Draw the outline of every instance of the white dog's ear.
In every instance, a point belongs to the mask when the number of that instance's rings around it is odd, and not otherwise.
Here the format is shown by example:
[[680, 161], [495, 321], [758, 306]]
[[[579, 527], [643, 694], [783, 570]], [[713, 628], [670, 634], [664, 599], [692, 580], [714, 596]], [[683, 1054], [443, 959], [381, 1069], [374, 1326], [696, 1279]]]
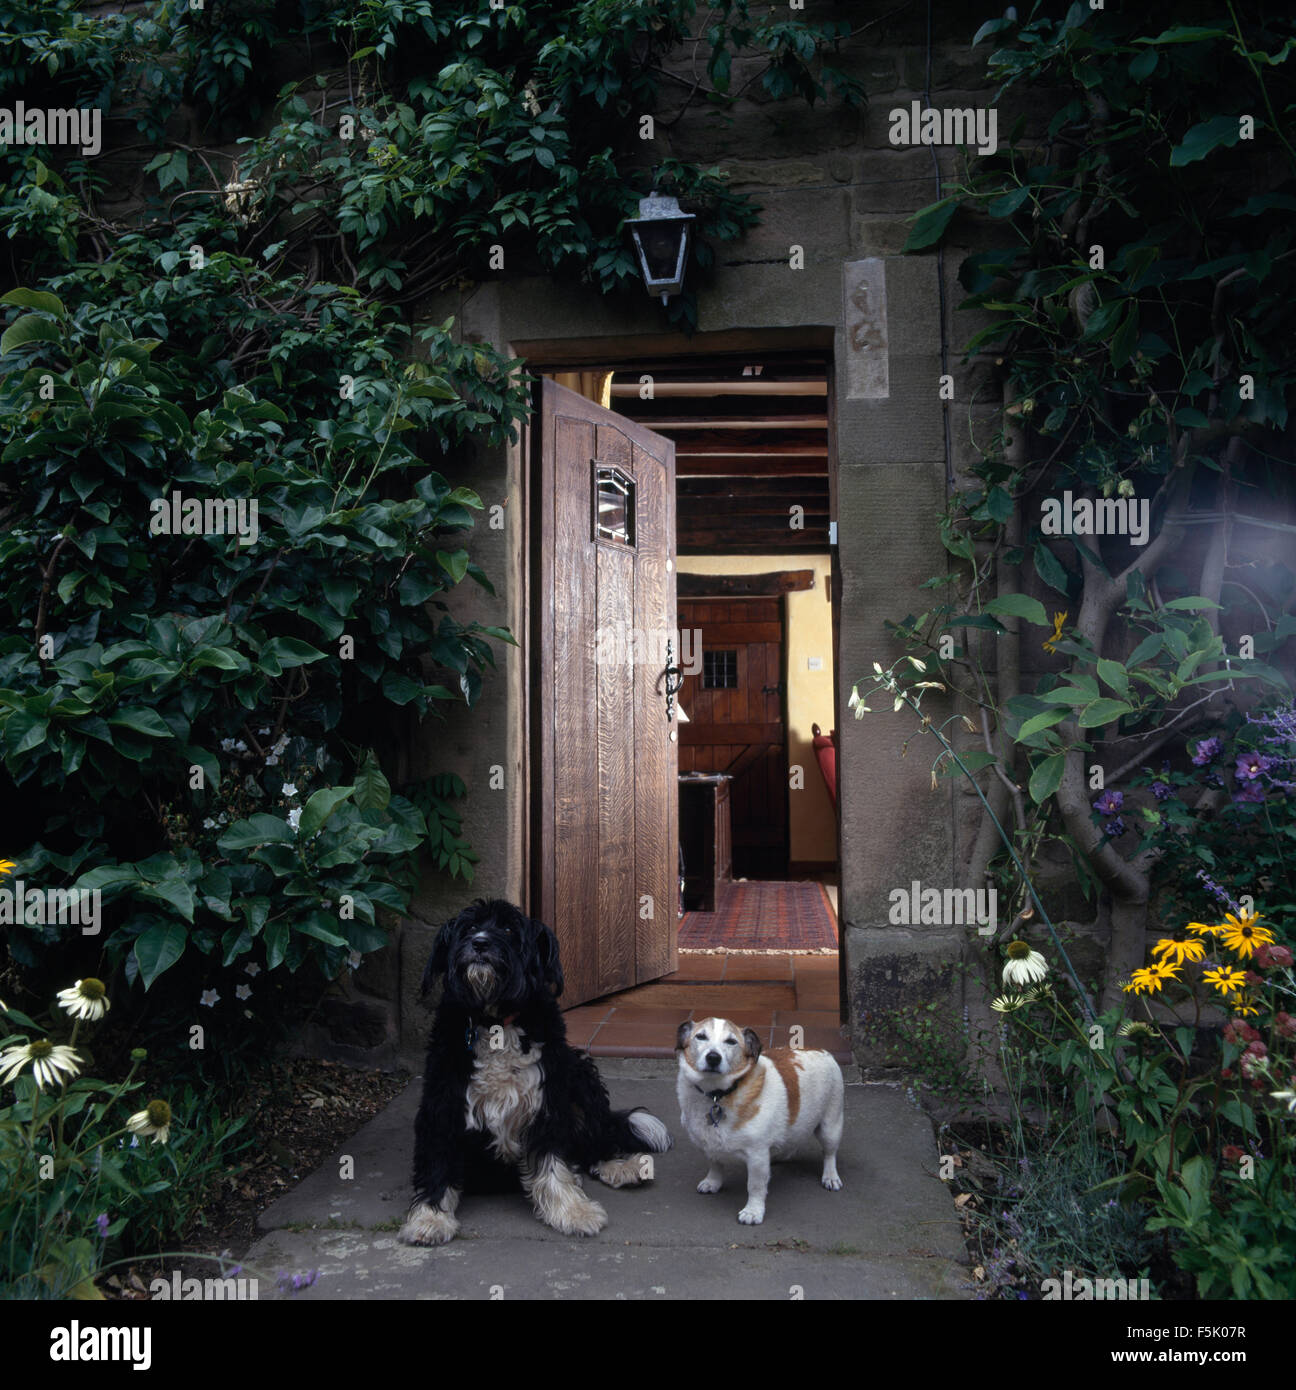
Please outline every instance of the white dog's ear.
[[743, 1032], [744, 1048], [747, 1054], [754, 1061], [762, 1055], [762, 1045], [759, 1036], [750, 1028], [745, 1028]]
[[690, 1039], [694, 1025], [691, 1020], [687, 1020], [678, 1026], [676, 1037], [675, 1049], [678, 1051], [685, 1049]]

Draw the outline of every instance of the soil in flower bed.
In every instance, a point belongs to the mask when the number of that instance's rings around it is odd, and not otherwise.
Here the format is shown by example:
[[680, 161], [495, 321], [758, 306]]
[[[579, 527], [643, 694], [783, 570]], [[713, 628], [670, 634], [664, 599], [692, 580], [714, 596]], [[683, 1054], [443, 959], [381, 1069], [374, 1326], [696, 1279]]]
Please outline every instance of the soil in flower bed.
[[[1063, 1270], [1033, 1271], [1018, 1256], [1018, 1243], [1002, 1216], [1014, 1207], [1013, 1173], [1018, 1149], [1008, 1126], [982, 1117], [964, 1118], [942, 1127], [940, 1150], [953, 1159], [953, 1175], [947, 1182], [961, 1221], [967, 1252], [961, 1261], [970, 1273], [967, 1287], [983, 1300], [1042, 1301], [1041, 1278], [1062, 1277]], [[1196, 1298], [1193, 1278], [1176, 1266], [1166, 1242], [1158, 1237], [1145, 1263], [1152, 1296], [1161, 1300], [1180, 1301]], [[1137, 1271], [1072, 1269], [1073, 1277], [1132, 1277]]]
[[[251, 1115], [243, 1133], [251, 1136], [253, 1143], [239, 1150], [229, 1168], [210, 1185], [203, 1205], [178, 1248], [201, 1255], [229, 1254], [237, 1262], [256, 1239], [255, 1219], [271, 1202], [305, 1178], [409, 1084], [411, 1073], [369, 1071], [311, 1058], [276, 1063], [251, 1077], [237, 1112]], [[178, 1257], [142, 1260], [117, 1268], [98, 1282], [109, 1299], [147, 1300], [150, 1281], [178, 1270], [182, 1277], [218, 1278], [221, 1270], [213, 1260]]]

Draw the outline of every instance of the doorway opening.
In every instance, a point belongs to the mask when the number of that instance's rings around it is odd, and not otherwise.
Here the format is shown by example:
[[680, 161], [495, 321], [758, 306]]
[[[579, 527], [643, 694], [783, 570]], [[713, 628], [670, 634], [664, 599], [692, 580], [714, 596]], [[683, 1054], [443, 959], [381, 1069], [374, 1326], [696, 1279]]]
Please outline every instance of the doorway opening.
[[542, 375], [674, 443], [678, 711], [679, 835], [678, 968], [658, 980], [581, 1003], [566, 1014], [572, 1041], [602, 1055], [670, 1056], [678, 1022], [715, 1012], [757, 1030], [767, 1047], [787, 1042], [790, 1027], [801, 1027], [800, 1044], [850, 1055], [841, 1033], [837, 921], [839, 842], [833, 770], [837, 639], [831, 355], [825, 348], [763, 351], [757, 344], [732, 352], [533, 362]]

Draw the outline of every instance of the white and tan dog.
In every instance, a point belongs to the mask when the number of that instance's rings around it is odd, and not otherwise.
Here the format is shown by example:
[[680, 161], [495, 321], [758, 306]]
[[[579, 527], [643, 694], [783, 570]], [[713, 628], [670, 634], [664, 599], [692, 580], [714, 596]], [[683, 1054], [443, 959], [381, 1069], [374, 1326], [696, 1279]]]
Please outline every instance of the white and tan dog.
[[772, 1157], [782, 1157], [814, 1135], [824, 1150], [822, 1186], [835, 1192], [843, 1186], [835, 1164], [844, 1118], [844, 1080], [838, 1063], [828, 1051], [775, 1048], [762, 1055], [760, 1039], [752, 1029], [741, 1029], [723, 1018], [681, 1023], [677, 1033], [678, 1072], [677, 1093], [681, 1108], [681, 1122], [711, 1165], [697, 1189], [701, 1194], [719, 1191], [724, 1180], [719, 1162], [727, 1157], [747, 1163], [748, 1200], [737, 1219], [746, 1225], [763, 1222]]

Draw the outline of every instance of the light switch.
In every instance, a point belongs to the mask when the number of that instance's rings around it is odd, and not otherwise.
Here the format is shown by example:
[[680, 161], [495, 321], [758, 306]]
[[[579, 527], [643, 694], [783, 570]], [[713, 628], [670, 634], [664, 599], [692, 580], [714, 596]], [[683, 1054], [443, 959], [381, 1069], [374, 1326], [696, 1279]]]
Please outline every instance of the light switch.
[[821, 657], [813, 656], [807, 659], [807, 669], [813, 671], [818, 671], [823, 669], [823, 660]]

